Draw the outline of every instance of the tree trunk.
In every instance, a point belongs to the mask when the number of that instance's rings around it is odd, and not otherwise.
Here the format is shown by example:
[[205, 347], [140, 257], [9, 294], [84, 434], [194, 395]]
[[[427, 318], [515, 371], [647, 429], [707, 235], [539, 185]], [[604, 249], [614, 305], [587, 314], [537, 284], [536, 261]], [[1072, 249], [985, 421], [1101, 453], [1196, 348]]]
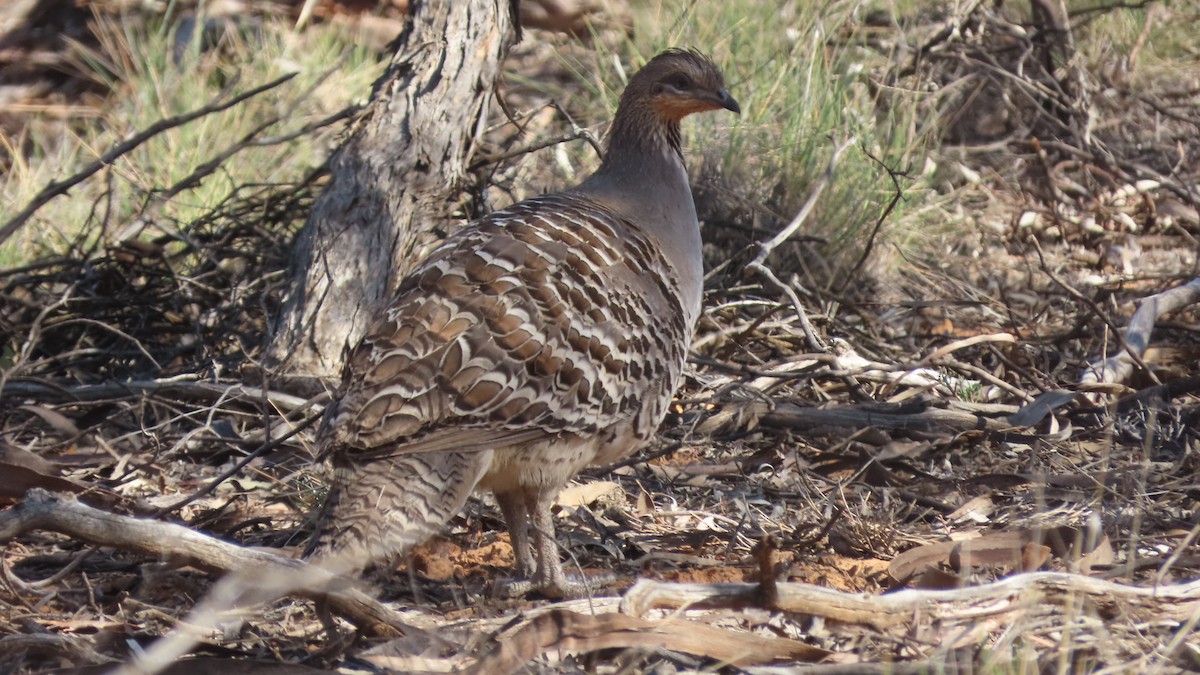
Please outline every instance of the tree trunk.
[[295, 244], [289, 284], [267, 356], [267, 364], [279, 373], [328, 379], [339, 372], [345, 348], [357, 342], [376, 313], [390, 298], [399, 280], [446, 231], [450, 205], [455, 202], [477, 133], [484, 121], [499, 68], [517, 29], [513, 21], [517, 0], [416, 0], [410, 5], [411, 23], [399, 38], [391, 64], [375, 86], [370, 103], [331, 162], [332, 181], [322, 193]]

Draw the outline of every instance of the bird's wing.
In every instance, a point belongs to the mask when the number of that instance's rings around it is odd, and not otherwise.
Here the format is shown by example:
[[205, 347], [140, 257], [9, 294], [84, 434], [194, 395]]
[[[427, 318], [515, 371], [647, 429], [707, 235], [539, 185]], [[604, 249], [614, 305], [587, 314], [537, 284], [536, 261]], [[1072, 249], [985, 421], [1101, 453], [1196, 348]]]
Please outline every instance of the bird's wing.
[[338, 399], [322, 430], [327, 444], [359, 457], [502, 447], [566, 433], [588, 434], [624, 421], [647, 437], [659, 422], [686, 355], [688, 331], [668, 263], [658, 257], [640, 232], [609, 212], [581, 199], [557, 195], [536, 199], [496, 213], [447, 240], [403, 282], [397, 296], [349, 357]]

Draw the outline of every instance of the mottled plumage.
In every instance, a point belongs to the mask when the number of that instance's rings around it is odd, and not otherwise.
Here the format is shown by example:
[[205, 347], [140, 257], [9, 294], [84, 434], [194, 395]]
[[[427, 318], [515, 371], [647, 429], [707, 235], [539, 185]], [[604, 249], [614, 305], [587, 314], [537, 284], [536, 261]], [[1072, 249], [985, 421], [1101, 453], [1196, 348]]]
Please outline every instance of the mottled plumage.
[[[499, 211], [452, 235], [402, 282], [395, 298], [348, 358], [341, 387], [317, 436], [322, 455], [335, 469], [319, 542], [325, 552], [349, 551], [365, 561], [404, 551], [437, 531], [477, 488], [494, 491], [509, 526], [518, 569], [547, 593], [569, 593], [558, 559], [549, 507], [556, 492], [587, 464], [614, 462], [643, 446], [656, 430], [679, 383], [700, 304], [702, 278], [698, 226], [679, 147], [679, 120], [688, 113], [720, 108], [738, 110], [711, 61], [693, 52], [672, 51], [657, 56], [632, 78], [620, 102], [602, 167], [582, 185], [565, 192], [531, 199]], [[536, 542], [537, 562], [528, 544], [531, 534]]]

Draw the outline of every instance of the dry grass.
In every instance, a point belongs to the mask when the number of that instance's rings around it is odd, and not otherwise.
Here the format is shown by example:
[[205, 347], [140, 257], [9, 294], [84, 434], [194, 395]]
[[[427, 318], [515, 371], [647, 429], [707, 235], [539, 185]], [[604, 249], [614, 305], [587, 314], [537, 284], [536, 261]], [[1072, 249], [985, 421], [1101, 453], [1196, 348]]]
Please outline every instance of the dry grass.
[[[109, 92], [97, 115], [63, 125], [29, 124], [13, 138], [0, 138], [11, 164], [0, 180], [0, 214], [14, 214], [49, 182], [70, 176], [120, 141], [162, 119], [184, 114], [291, 72], [296, 78], [256, 99], [158, 135], [74, 190], [69, 199], [55, 199], [37, 213], [33, 221], [0, 249], [0, 262], [12, 265], [72, 248], [79, 249], [126, 239], [168, 234], [205, 216], [247, 186], [298, 182], [323, 163], [334, 140], [328, 133], [294, 133], [368, 96], [371, 81], [382, 71], [374, 56], [333, 29], [293, 34], [281, 18], [238, 16], [209, 17], [207, 32], [199, 33], [200, 21], [160, 24], [140, 14], [98, 14], [93, 22], [95, 45], [73, 43], [65, 57], [92, 88]], [[201, 167], [249, 135], [254, 141], [220, 164], [220, 170], [164, 201], [156, 196], [171, 191]], [[153, 221], [135, 227], [131, 221], [157, 200]]]

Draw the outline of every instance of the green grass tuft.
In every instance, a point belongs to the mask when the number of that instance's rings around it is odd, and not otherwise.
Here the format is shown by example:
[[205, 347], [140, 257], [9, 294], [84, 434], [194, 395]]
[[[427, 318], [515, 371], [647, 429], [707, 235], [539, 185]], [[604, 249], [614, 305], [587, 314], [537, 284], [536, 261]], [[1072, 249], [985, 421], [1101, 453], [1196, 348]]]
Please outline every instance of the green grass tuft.
[[[131, 221], [157, 192], [171, 187], [257, 127], [277, 116], [282, 119], [262, 132], [261, 137], [283, 136], [367, 96], [382, 67], [366, 49], [354, 45], [332, 28], [294, 33], [284, 22], [239, 25], [220, 23], [215, 46], [181, 32], [192, 30], [188, 22], [149, 26], [133, 20], [120, 22], [97, 16], [99, 47], [91, 49], [77, 44], [73, 56], [91, 76], [111, 92], [98, 118], [73, 126], [30, 125], [27, 146], [33, 146], [28, 162], [13, 150], [24, 139], [0, 139], [15, 159], [11, 170], [0, 179], [0, 220], [5, 220], [27, 204], [48, 182], [69, 176], [122, 140], [160, 120], [185, 113], [262, 84], [290, 72], [298, 73], [292, 81], [221, 113], [209, 115], [155, 137], [92, 178], [44, 206], [20, 232], [0, 248], [0, 265], [11, 265], [51, 251], [61, 251], [76, 242], [80, 234], [110, 238], [119, 234], [97, 226], [100, 220], [114, 228]], [[180, 228], [216, 207], [242, 186], [294, 182], [325, 160], [332, 143], [327, 133], [305, 134], [283, 142], [246, 148], [199, 184], [158, 206], [145, 232], [151, 236], [161, 235], [164, 228]]]
[[[825, 241], [820, 253], [830, 262], [830, 280], [856, 261], [895, 191], [886, 170], [871, 155], [896, 171], [920, 171], [931, 133], [914, 115], [915, 106], [897, 105], [894, 93], [888, 107], [880, 106], [878, 90], [867, 79], [887, 66], [888, 55], [861, 48], [851, 31], [853, 5], [836, 3], [789, 3], [781, 10], [780, 3], [756, 0], [715, 3], [685, 0], [664, 0], [634, 9], [632, 37], [619, 47], [623, 61], [635, 68], [666, 47], [694, 47], [710, 54], [726, 74], [728, 87], [744, 108], [741, 118], [716, 114], [693, 117], [685, 131], [689, 146], [687, 153], [694, 168], [698, 198], [722, 205], [707, 215], [747, 226], [758, 223], [764, 229], [755, 239], [764, 239], [787, 223], [808, 197], [810, 190], [827, 168], [836, 143], [857, 139], [838, 162], [833, 179], [800, 233]], [[595, 93], [612, 110], [626, 77], [611, 54], [597, 54], [595, 63], [577, 70], [591, 72]], [[876, 244], [907, 242], [915, 233], [907, 230], [912, 201], [902, 201], [887, 221]], [[924, 189], [919, 180], [900, 180], [909, 197], [919, 197]]]

